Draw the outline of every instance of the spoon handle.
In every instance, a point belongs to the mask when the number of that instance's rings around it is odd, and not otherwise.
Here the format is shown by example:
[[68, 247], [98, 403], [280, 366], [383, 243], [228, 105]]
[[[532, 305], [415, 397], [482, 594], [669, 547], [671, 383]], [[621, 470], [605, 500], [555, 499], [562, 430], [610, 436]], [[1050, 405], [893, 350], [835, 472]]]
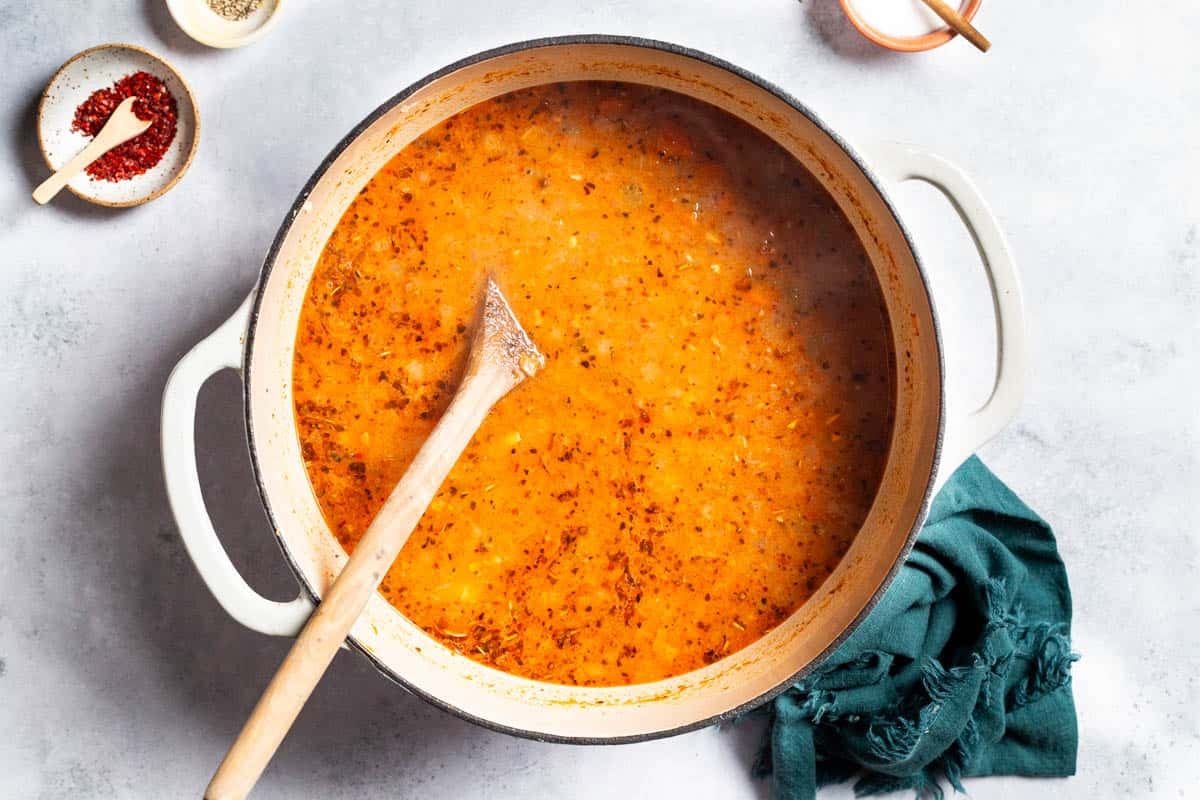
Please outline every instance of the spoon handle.
[[511, 370], [489, 367], [465, 377], [454, 399], [355, 548], [353, 554], [316, 609], [263, 694], [206, 790], [205, 800], [241, 800], [251, 790], [410, 535], [439, 488], [494, 403], [513, 387]]
[[[143, 120], [133, 115], [132, 106], [135, 98], [127, 98], [113, 113], [111, 118], [87, 146], [35, 189], [32, 194], [34, 201], [43, 205], [50, 201], [77, 174], [110, 150], [142, 133], [152, 124], [152, 120]], [[133, 119], [132, 123], [125, 119], [126, 114]]]
[[961, 35], [982, 52], [987, 52], [991, 46], [990, 41], [944, 0], [924, 0], [925, 4], [932, 10], [952, 29]]

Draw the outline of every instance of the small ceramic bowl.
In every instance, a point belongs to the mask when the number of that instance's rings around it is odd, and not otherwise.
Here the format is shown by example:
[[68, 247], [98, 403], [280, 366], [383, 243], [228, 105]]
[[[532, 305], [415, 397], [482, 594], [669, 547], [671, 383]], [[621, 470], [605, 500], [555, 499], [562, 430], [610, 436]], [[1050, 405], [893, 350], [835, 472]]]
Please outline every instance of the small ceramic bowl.
[[257, 7], [242, 19], [229, 19], [214, 11], [207, 0], [166, 0], [167, 9], [181, 29], [198, 42], [216, 48], [234, 48], [247, 45], [263, 37], [277, 22], [284, 0], [262, 0]]
[[71, 128], [76, 110], [94, 91], [109, 87], [123, 77], [141, 71], [148, 72], [163, 81], [178, 104], [178, 118], [175, 138], [159, 163], [142, 174], [118, 181], [95, 180], [82, 170], [65, 187], [80, 198], [105, 206], [122, 207], [138, 205], [159, 197], [177, 183], [191, 164], [198, 142], [199, 120], [194, 98], [187, 84], [175, 69], [160, 57], [140, 47], [124, 44], [107, 44], [91, 48], [72, 57], [54, 75], [43, 93], [37, 116], [39, 144], [45, 161], [52, 171], [56, 171], [89, 143], [89, 138]]
[[[883, 47], [900, 52], [918, 52], [930, 50], [949, 42], [957, 34], [948, 27], [940, 27], [922, 35], [912, 36], [894, 35], [871, 24], [858, 9], [854, 0], [840, 0], [842, 8], [850, 22], [864, 37]], [[974, 17], [980, 7], [982, 0], [963, 0], [958, 8], [959, 14], [968, 21]], [[952, 6], [955, 0], [950, 0]]]

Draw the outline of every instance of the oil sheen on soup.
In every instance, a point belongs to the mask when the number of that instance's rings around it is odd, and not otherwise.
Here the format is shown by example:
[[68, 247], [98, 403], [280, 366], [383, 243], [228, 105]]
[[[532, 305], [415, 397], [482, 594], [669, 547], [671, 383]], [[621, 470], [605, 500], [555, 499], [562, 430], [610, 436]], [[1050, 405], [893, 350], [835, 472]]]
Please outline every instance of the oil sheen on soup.
[[572, 685], [621, 685], [662, 679], [702, 667], [753, 643], [795, 611], [834, 569], [866, 517], [881, 478], [892, 426], [893, 362], [882, 296], [859, 239], [829, 196], [801, 164], [768, 138], [719, 109], [675, 93], [636, 85], [582, 82], [542, 86], [496, 97], [449, 119], [408, 145], [373, 178], [347, 209], [321, 255], [302, 310], [294, 364], [295, 416], [308, 476], [331, 531], [351, 550], [446, 407], [461, 375], [485, 279], [491, 272], [549, 363], [493, 408], [382, 583], [382, 592], [395, 607], [443, 645], [489, 666], [532, 679]]

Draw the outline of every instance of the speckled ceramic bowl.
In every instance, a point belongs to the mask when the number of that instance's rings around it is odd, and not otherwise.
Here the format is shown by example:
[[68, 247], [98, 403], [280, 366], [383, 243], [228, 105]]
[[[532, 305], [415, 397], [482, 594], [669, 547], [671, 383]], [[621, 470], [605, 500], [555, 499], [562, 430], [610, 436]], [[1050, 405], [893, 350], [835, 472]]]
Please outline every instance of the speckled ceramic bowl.
[[142, 204], [158, 197], [174, 186], [187, 170], [194, 156], [198, 142], [199, 120], [194, 98], [187, 84], [175, 69], [162, 58], [140, 47], [124, 44], [107, 44], [88, 49], [74, 56], [55, 73], [43, 94], [37, 116], [39, 144], [45, 161], [52, 171], [56, 171], [89, 143], [89, 137], [71, 129], [76, 109], [96, 90], [112, 86], [117, 80], [139, 71], [150, 73], [164, 82], [178, 103], [178, 118], [176, 135], [167, 152], [156, 166], [139, 175], [120, 181], [95, 180], [85, 172], [81, 172], [66, 185], [69, 190], [81, 198], [104, 206], [124, 207]]

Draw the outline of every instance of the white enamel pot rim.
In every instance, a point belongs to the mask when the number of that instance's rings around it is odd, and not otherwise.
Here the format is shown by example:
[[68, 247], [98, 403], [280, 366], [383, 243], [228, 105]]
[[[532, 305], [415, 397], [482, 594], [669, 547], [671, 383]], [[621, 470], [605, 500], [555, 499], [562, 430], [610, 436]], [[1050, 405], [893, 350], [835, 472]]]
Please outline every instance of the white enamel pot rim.
[[[166, 491], [184, 543], [201, 576], [227, 613], [254, 630], [276, 635], [295, 635], [346, 558], [324, 522], [308, 484], [292, 418], [290, 372], [297, 320], [309, 278], [324, 241], [355, 194], [396, 151], [438, 121], [475, 102], [522, 86], [583, 78], [650, 83], [711, 101], [764, 131], [795, 155], [821, 180], [857, 230], [883, 288], [897, 360], [896, 422], [884, 477], [871, 512], [843, 561], [812, 598], [776, 629], [745, 649], [682, 677], [629, 687], [567, 687], [530, 681], [482, 666], [434, 641], [377, 595], [347, 640], [391, 679], [441, 708], [492, 729], [543, 740], [579, 743], [620, 743], [674, 735], [735, 716], [772, 698], [809, 672], [850, 635], [878, 601], [912, 547], [934, 492], [960, 462], [1010, 422], [1023, 392], [1025, 340], [1019, 282], [1002, 233], [975, 186], [955, 165], [910, 146], [878, 143], [865, 161], [796, 99], [766, 81], [714, 57], [665, 43], [625, 37], [573, 36], [523, 42], [478, 54], [424, 78], [386, 102], [351, 131], [321, 164], [287, 215], [265, 261], [256, 290], [229, 320], [181, 359], [164, 392], [162, 444]], [[996, 381], [988, 400], [977, 410], [947, 410], [941, 332], [929, 286], [910, 238], [884, 188], [908, 180], [923, 180], [942, 190], [973, 238], [992, 291], [997, 326]], [[241, 576], [222, 547], [204, 506], [195, 460], [195, 398], [207, 378], [226, 367], [243, 371], [249, 446], [256, 482], [283, 553], [303, 589], [295, 600], [281, 603], [261, 597]]]

